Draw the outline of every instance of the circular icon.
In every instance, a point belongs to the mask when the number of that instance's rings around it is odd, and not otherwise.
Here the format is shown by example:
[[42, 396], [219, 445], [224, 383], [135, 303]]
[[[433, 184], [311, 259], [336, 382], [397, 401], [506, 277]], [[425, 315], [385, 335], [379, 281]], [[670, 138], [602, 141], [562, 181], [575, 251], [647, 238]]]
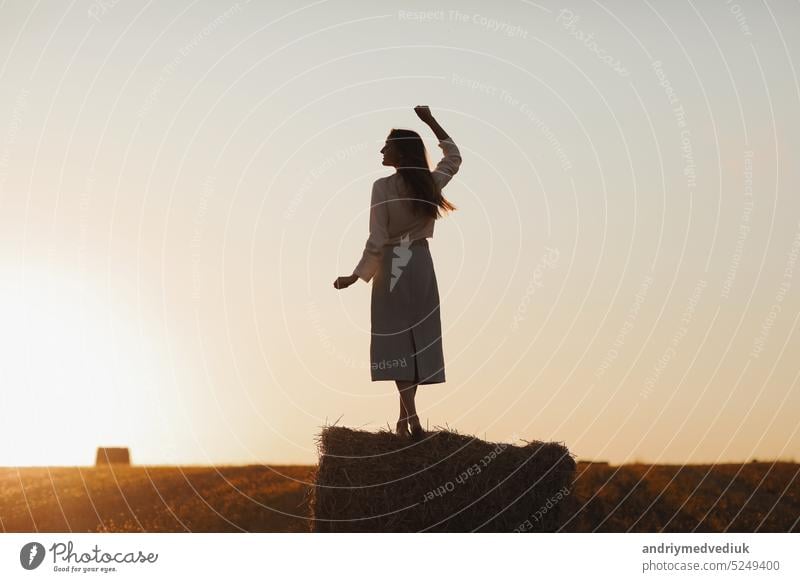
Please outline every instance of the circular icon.
[[29, 542], [23, 546], [20, 552], [20, 562], [23, 568], [27, 570], [32, 570], [38, 567], [44, 559], [45, 555], [45, 549], [43, 545], [37, 542]]

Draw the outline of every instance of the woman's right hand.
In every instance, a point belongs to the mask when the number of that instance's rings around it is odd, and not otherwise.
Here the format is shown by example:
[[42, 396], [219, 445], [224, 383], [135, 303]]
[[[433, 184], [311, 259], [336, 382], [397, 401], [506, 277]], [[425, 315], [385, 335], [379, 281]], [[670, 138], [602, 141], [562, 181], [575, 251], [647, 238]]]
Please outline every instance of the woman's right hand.
[[414, 111], [421, 120], [426, 123], [430, 123], [434, 119], [429, 107], [425, 105], [419, 105], [414, 107]]
[[419, 105], [413, 108], [420, 119], [429, 126], [439, 140], [449, 139], [447, 132], [442, 128], [432, 115], [428, 106]]
[[333, 282], [333, 286], [337, 289], [343, 289], [348, 287], [355, 283], [359, 277], [355, 274], [347, 276], [340, 276]]

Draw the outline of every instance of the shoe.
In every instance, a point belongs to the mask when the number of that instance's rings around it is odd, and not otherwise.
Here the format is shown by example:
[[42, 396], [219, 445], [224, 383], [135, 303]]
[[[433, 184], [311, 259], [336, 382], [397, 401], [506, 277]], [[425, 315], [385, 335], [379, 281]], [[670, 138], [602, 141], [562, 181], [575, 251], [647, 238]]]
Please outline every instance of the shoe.
[[398, 421], [396, 425], [396, 434], [400, 437], [407, 438], [411, 436], [411, 434], [409, 431], [408, 425], [406, 421]]
[[415, 440], [419, 440], [423, 438], [425, 434], [425, 432], [421, 425], [417, 416], [413, 415], [414, 416], [409, 417], [409, 423], [411, 427], [411, 437]]

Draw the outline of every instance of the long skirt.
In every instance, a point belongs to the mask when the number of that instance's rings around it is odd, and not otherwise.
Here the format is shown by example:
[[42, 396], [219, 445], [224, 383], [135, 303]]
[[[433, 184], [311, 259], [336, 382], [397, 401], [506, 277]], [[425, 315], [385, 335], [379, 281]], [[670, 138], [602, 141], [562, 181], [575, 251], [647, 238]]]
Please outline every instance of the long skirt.
[[427, 239], [423, 238], [414, 241], [385, 246], [381, 264], [373, 278], [371, 297], [371, 337], [370, 348], [372, 381], [391, 380], [418, 381], [419, 385], [445, 382], [445, 373], [442, 340], [438, 286]]

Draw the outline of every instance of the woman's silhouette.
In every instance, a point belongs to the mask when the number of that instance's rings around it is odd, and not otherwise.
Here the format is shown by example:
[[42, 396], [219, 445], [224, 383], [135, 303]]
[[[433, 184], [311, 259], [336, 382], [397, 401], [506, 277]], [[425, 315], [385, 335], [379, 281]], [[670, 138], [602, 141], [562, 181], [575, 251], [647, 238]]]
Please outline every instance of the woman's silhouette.
[[418, 106], [413, 108], [420, 119], [432, 129], [444, 154], [432, 173], [429, 168], [423, 141], [415, 131], [392, 128], [382, 149], [383, 165], [396, 167], [395, 174], [375, 180], [372, 189], [368, 239], [361, 259], [351, 276], [337, 277], [333, 287], [341, 289], [351, 286], [359, 277], [368, 283], [373, 277], [371, 299], [371, 377], [373, 381], [395, 380], [400, 396], [400, 417], [397, 424], [397, 435], [420, 438], [424, 433], [416, 411], [415, 398], [417, 385], [445, 382], [438, 289], [434, 268], [427, 241], [433, 234], [435, 220], [455, 208], [440, 192], [459, 169], [461, 162], [460, 150], [434, 118], [427, 106]]

